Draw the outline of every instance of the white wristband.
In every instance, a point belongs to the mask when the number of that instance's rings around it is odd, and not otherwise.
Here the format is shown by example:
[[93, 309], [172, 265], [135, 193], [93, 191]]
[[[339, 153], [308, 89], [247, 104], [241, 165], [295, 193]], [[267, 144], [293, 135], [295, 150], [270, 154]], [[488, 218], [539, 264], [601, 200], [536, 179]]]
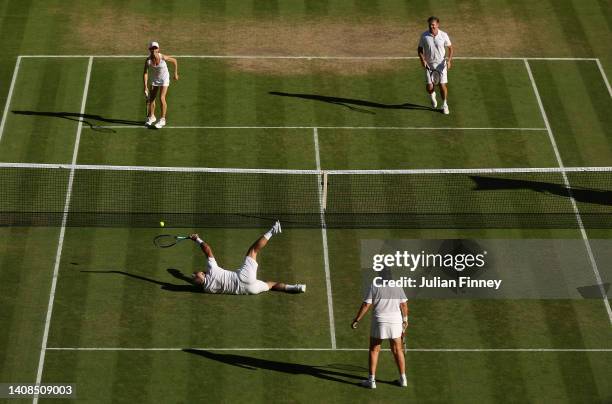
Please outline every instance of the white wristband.
[[403, 318], [403, 322], [408, 322], [408, 316], [404, 317]]
[[195, 241], [196, 241], [196, 243], [200, 245], [204, 244], [204, 242], [201, 238], [197, 238]]

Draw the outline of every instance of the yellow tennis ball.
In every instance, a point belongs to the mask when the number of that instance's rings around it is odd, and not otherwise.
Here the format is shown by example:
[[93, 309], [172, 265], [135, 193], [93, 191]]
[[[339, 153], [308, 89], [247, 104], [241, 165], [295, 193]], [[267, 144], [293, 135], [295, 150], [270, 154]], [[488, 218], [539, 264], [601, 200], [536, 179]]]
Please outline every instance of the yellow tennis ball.
[[164, 227], [165, 225], [164, 221], [161, 221], [159, 222], [161, 227]]

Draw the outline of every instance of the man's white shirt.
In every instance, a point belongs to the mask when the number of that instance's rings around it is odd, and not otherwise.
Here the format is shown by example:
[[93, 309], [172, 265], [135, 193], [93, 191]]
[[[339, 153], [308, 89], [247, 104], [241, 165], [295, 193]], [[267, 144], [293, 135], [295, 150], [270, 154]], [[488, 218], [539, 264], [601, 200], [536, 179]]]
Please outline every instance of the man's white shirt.
[[204, 291], [210, 293], [241, 294], [245, 294], [237, 272], [223, 269], [219, 266], [214, 258], [210, 258], [208, 261], [208, 268], [205, 274], [205, 279], [202, 286]]
[[364, 302], [373, 305], [373, 320], [379, 323], [391, 323], [402, 324], [402, 314], [400, 308], [400, 303], [408, 301], [402, 288], [390, 287], [377, 287], [372, 284], [369, 289], [364, 298]]
[[427, 63], [435, 66], [443, 62], [446, 54], [446, 47], [450, 47], [452, 44], [447, 33], [441, 30], [438, 30], [438, 34], [434, 36], [428, 30], [423, 33], [420, 38], [418, 47], [423, 48], [423, 53]]

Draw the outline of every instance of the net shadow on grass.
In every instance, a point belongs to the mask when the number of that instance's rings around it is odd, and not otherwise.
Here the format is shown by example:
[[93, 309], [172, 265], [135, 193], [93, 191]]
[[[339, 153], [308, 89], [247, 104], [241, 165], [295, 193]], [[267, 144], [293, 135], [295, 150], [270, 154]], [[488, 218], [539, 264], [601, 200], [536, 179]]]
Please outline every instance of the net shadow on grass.
[[476, 184], [474, 190], [479, 191], [511, 190], [514, 189], [526, 189], [542, 193], [546, 193], [569, 198], [571, 195], [576, 201], [602, 205], [612, 205], [612, 191], [587, 188], [571, 187], [566, 187], [565, 185], [546, 182], [489, 177], [477, 176], [469, 176]]
[[[608, 292], [610, 288], [610, 282], [603, 282], [605, 283], [578, 287], [577, 289], [581, 296], [586, 299], [599, 299], [608, 297]], [[602, 294], [602, 289], [603, 291], [603, 297]]]
[[185, 285], [181, 284], [174, 284], [157, 280], [143, 276], [117, 270], [104, 270], [100, 271], [90, 270], [85, 270], [79, 271], [85, 273], [108, 274], [118, 274], [162, 286], [161, 289], [173, 292], [183, 292], [202, 293], [202, 289], [198, 288], [190, 283], [190, 278], [180, 272], [179, 270], [170, 268], [166, 270], [174, 277], [190, 284]]
[[[212, 360], [244, 369], [255, 370], [259, 369], [279, 372], [294, 375], [309, 375], [321, 379], [334, 382], [358, 386], [356, 381], [364, 379], [358, 375], [337, 371], [338, 364], [323, 366], [310, 365], [270, 360], [234, 354], [215, 353], [210, 351], [194, 349], [183, 349], [184, 352], [200, 356]], [[355, 380], [351, 381], [345, 380], [346, 378]]]
[[443, 111], [426, 106], [411, 103], [395, 104], [384, 104], [365, 100], [345, 98], [313, 94], [308, 94], [290, 93], [271, 91], [269, 95], [298, 98], [324, 102], [345, 107], [353, 111], [372, 114], [376, 113], [362, 107], [366, 107], [384, 109], [396, 109], [421, 110], [441, 113]]

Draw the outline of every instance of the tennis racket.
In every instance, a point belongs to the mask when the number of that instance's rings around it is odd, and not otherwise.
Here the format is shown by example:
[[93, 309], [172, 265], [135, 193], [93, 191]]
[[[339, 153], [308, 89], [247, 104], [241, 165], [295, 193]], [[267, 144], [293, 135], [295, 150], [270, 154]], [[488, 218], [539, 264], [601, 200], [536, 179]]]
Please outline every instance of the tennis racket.
[[439, 85], [441, 80], [441, 72], [436, 69], [432, 69], [428, 64], [427, 66], [427, 70], [430, 77], [431, 81], [434, 85]]
[[187, 236], [178, 236], [163, 234], [164, 235], [159, 235], [154, 238], [153, 242], [156, 247], [162, 248], [166, 248], [171, 247], [175, 245], [179, 242], [190, 238]]

